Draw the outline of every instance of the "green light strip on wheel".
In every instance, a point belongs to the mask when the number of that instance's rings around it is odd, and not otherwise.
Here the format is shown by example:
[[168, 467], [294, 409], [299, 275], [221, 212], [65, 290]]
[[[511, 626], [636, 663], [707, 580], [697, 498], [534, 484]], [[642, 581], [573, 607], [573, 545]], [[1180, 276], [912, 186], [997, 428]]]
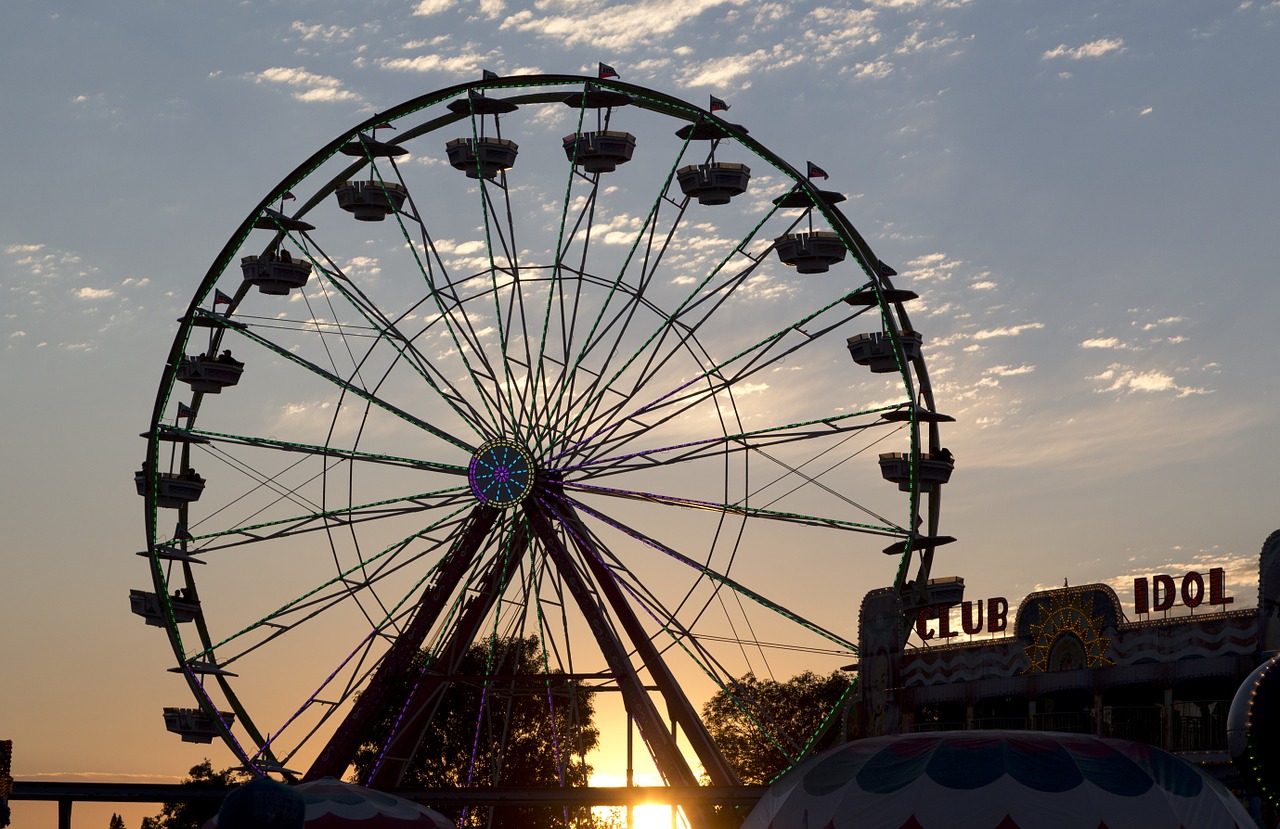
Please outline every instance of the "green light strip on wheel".
[[[656, 226], [657, 215], [661, 204], [669, 190], [679, 164], [688, 148], [692, 135], [691, 131], [689, 137], [685, 138], [670, 168], [661, 188], [656, 195], [647, 215], [623, 261], [616, 278], [612, 282], [596, 317], [583, 341], [582, 347], [571, 369], [565, 370], [566, 377], [576, 373], [592, 347], [592, 342], [609, 306], [633, 259], [646, 230], [652, 225]], [[561, 401], [568, 390], [565, 385], [552, 410], [558, 415]], [[642, 289], [642, 283], [638, 280], [637, 288]], [[639, 302], [639, 295], [635, 295], [635, 301]], [[552, 421], [555, 417], [549, 417], [548, 422]], [[641, 276], [643, 280], [644, 272], [642, 268]]]
[[382, 400], [371, 393], [339, 377], [300, 357], [246, 328], [236, 328], [241, 334], [279, 355], [361, 398], [377, 406], [411, 424], [471, 454], [475, 449], [462, 441], [410, 414]]
[[[585, 94], [582, 105], [578, 109], [578, 122], [575, 130], [574, 157], [570, 160], [554, 256], [552, 280], [548, 288], [548, 295], [540, 340], [534, 388], [535, 399], [540, 395], [539, 389], [545, 388], [544, 369], [547, 339], [550, 329], [550, 318], [556, 291], [563, 290], [563, 261], [565, 253], [564, 238], [572, 192], [572, 186], [576, 172], [577, 145], [581, 139], [585, 110]], [[533, 435], [535, 451], [545, 451], [550, 449], [550, 445], [542, 445], [543, 434]], [[593, 183], [593, 199], [599, 183], [598, 176]], [[547, 413], [549, 420], [552, 407], [548, 406]], [[567, 365], [568, 354], [564, 357]]]
[[[471, 418], [446, 394], [432, 377], [413, 359], [408, 356], [411, 341], [398, 331], [392, 322], [377, 320], [368, 314], [354, 294], [349, 290], [326, 268], [311, 254], [309, 247], [294, 240], [294, 244], [298, 246], [312, 263], [314, 268], [328, 277], [328, 285], [341, 294], [356, 311], [368, 324], [371, 330], [378, 332], [378, 338], [388, 344], [436, 393], [464, 422], [471, 423]], [[345, 280], [350, 281], [332, 261], [326, 254], [326, 259]]]
[[341, 515], [349, 515], [356, 512], [387, 505], [450, 495], [463, 495], [469, 491], [469, 486], [461, 486], [370, 502], [358, 505], [285, 518], [208, 533], [193, 535], [192, 540], [198, 541], [229, 536], [246, 534], [252, 531], [292, 523], [301, 523]]
[[641, 346], [637, 349], [603, 386], [600, 390], [583, 403], [578, 414], [565, 427], [564, 432], [568, 433], [577, 426], [582, 417], [597, 404], [618, 379], [648, 348], [659, 335], [671, 329], [675, 321], [685, 309], [720, 272], [737, 253], [742, 252], [744, 247], [779, 209], [776, 205], [766, 213], [741, 242], [730, 251], [702, 282], [695, 286], [687, 298], [670, 314], [663, 321]]
[[366, 460], [376, 462], [388, 462], [412, 467], [420, 469], [457, 474], [466, 474], [467, 467], [458, 465], [432, 462], [400, 456], [335, 448], [269, 438], [254, 437], [196, 429], [173, 429], [173, 433], [217, 438], [242, 445], [262, 447], [269, 447], [321, 456], [341, 458], [349, 460]]
[[[471, 507], [464, 506], [393, 544], [371, 558], [365, 559], [277, 609], [268, 615], [254, 622], [203, 651], [189, 657], [189, 659], [213, 658], [214, 651], [228, 644], [243, 635], [267, 624], [282, 613], [322, 590], [346, 579], [347, 576], [363, 568], [387, 555], [404, 548], [415, 539], [430, 531], [438, 528]], [[389, 611], [383, 619], [383, 623], [389, 622], [395, 613], [408, 599], [416, 589], [436, 572], [442, 565], [442, 561], [437, 561], [396, 606]]]

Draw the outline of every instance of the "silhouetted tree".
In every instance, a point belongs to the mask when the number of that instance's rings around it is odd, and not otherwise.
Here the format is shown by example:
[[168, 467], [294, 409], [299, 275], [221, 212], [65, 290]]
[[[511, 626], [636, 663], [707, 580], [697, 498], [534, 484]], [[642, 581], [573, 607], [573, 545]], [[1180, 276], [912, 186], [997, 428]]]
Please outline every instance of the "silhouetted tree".
[[[142, 829], [198, 829], [218, 812], [221, 803], [216, 799], [202, 799], [189, 802], [165, 802], [159, 814], [151, 818], [144, 818]], [[231, 786], [247, 781], [247, 775], [232, 768], [214, 772], [210, 760], [206, 759], [201, 764], [191, 767], [188, 778], [182, 781], [183, 785], [222, 786]]]
[[826, 724], [825, 729], [810, 750], [817, 751], [839, 744], [842, 738], [837, 708], [853, 683], [849, 676], [838, 670], [824, 677], [807, 670], [784, 682], [760, 679], [750, 672], [715, 694], [703, 707], [703, 719], [711, 735], [743, 784], [767, 784], [787, 769], [806, 747], [806, 742]]
[[[406, 770], [400, 785], [422, 787], [539, 787], [586, 786], [592, 769], [584, 756], [597, 747], [599, 733], [593, 722], [593, 694], [555, 671], [547, 672], [539, 638], [499, 637], [476, 643], [469, 648], [455, 674], [462, 679], [449, 684]], [[354, 759], [358, 781], [367, 780], [417, 679], [428, 669], [429, 655], [420, 652], [412, 670], [400, 679], [389, 696], [385, 711]], [[493, 806], [492, 826], [517, 826], [528, 829], [586, 825], [593, 823], [589, 809], [567, 810], [545, 807]], [[462, 826], [488, 826], [488, 809], [439, 809]], [[478, 678], [497, 677], [487, 683]]]

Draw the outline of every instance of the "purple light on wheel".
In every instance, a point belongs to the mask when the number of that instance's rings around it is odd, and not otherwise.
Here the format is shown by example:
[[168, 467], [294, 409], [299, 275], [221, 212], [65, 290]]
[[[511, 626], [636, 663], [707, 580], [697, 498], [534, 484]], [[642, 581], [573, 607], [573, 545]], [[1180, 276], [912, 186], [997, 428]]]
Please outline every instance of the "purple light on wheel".
[[501, 508], [514, 505], [523, 500], [531, 491], [536, 478], [534, 460], [528, 451], [518, 443], [506, 438], [498, 438], [486, 442], [475, 452], [468, 469], [470, 487], [478, 499], [486, 505]]

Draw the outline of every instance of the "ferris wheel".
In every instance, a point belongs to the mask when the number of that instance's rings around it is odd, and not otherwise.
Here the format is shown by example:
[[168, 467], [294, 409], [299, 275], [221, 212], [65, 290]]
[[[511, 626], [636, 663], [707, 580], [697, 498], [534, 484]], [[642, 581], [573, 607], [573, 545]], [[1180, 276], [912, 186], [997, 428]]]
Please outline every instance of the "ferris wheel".
[[[133, 610], [168, 633], [177, 666], [196, 702], [164, 709], [167, 727], [189, 741], [223, 740], [249, 768], [294, 779], [346, 774], [362, 750], [366, 783], [400, 784], [449, 685], [507, 689], [533, 687], [553, 715], [584, 689], [618, 700], [661, 776], [670, 785], [738, 782], [697, 713], [699, 704], [747, 673], [769, 677], [846, 665], [855, 658], [858, 590], [893, 583], [910, 603], [923, 601], [939, 530], [940, 490], [952, 471], [921, 350], [905, 309], [911, 298], [836, 206], [845, 197], [816, 185], [821, 169], [797, 170], [729, 119], [718, 99], [706, 108], [614, 78], [491, 75], [404, 102], [338, 136], [277, 183], [234, 232], [197, 287], [166, 360], [135, 485], [145, 500], [146, 551], [153, 589], [132, 591]], [[754, 712], [761, 733], [797, 761], [813, 740]], [[502, 665], [499, 642], [533, 642], [535, 675]], [[474, 712], [476, 741], [507, 738], [499, 704]], [[481, 671], [461, 675], [465, 653], [493, 648]]]

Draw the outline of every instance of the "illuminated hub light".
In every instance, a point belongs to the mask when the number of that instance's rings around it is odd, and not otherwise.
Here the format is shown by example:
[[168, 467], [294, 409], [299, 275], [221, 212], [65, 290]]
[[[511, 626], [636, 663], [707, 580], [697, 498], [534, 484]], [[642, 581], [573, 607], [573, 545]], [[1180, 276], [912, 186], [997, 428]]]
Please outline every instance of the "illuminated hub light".
[[515, 505], [524, 499], [532, 489], [536, 476], [533, 458], [527, 450], [511, 440], [499, 438], [487, 442], [477, 450], [470, 463], [468, 473], [471, 489], [478, 499], [486, 505], [501, 508]]

